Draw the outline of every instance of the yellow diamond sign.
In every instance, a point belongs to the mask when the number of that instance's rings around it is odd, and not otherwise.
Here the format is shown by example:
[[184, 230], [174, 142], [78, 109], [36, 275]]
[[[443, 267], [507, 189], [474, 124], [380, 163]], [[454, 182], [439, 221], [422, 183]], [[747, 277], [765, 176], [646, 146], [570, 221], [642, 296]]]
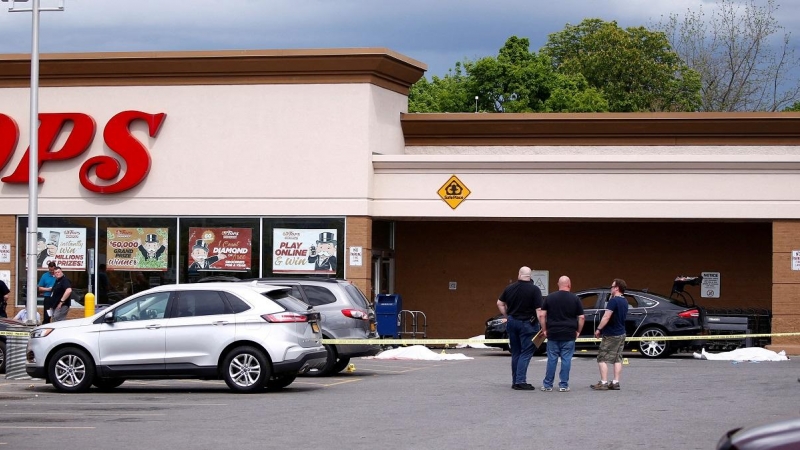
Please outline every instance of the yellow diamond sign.
[[454, 175], [438, 190], [438, 195], [453, 209], [457, 208], [461, 202], [465, 200], [470, 195], [471, 191]]

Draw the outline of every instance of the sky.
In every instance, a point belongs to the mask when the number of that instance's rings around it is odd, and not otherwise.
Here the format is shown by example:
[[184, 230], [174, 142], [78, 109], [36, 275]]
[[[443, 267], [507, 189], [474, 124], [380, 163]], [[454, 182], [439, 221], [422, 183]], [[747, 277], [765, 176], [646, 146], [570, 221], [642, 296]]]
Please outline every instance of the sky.
[[[696, 10], [702, 5], [707, 16], [713, 11], [716, 0], [406, 0], [232, 0], [63, 0], [66, 9], [60, 12], [42, 12], [40, 22], [40, 53], [270, 49], [386, 47], [428, 65], [427, 76], [442, 76], [459, 61], [496, 55], [508, 37], [513, 35], [530, 38], [532, 50], [537, 50], [545, 44], [548, 34], [563, 30], [565, 24], [577, 24], [586, 18], [598, 18], [608, 21], [617, 21], [620, 26], [649, 26], [672, 13], [681, 14], [688, 9]], [[0, 53], [31, 53], [31, 14], [27, 12], [8, 12], [9, 3], [0, 3]], [[786, 30], [792, 33], [791, 43], [800, 47], [800, 0], [776, 0], [780, 7], [777, 17]], [[57, 6], [60, 0], [40, 0], [41, 8]], [[32, 2], [18, 3], [17, 8], [29, 7]], [[768, 0], [754, 0], [761, 4]]]

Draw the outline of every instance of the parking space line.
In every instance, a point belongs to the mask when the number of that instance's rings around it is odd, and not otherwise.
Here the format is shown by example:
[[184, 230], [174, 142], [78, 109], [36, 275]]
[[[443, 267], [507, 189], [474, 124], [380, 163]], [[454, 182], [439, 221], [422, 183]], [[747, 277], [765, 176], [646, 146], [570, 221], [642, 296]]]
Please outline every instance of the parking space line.
[[[44, 402], [34, 401], [29, 403], [25, 403], [26, 406], [39, 406], [62, 405], [108, 406], [118, 406], [122, 405], [129, 406], [206, 406], [229, 406], [228, 404], [218, 403], [181, 403], [159, 402], [93, 402], [89, 401], [83, 402]], [[68, 396], [73, 394], [64, 394]]]
[[315, 383], [311, 381], [296, 381], [291, 385], [293, 386], [296, 384], [300, 384], [308, 386], [320, 386], [325, 387], [336, 386], [342, 384], [354, 383], [362, 380], [358, 378], [348, 380], [344, 379], [337, 379], [337, 381], [329, 383]]
[[96, 427], [90, 426], [0, 426], [0, 429], [96, 429]]
[[[155, 413], [102, 413], [90, 411], [55, 412], [47, 411], [43, 411], [41, 412], [36, 412], [37, 416], [47, 415], [54, 416], [69, 416], [77, 418], [88, 416], [164, 416], [167, 414]], [[2, 415], [6, 416], [9, 415], [30, 415], [30, 412], [11, 412], [3, 411]]]

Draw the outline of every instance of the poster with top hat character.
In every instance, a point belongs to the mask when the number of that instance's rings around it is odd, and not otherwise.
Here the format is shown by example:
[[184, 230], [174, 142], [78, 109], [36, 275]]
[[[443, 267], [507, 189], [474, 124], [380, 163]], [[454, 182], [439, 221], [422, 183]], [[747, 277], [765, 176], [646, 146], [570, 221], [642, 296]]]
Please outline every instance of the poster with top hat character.
[[188, 239], [189, 251], [189, 268], [190, 272], [199, 271], [248, 271], [251, 267], [252, 241], [252, 228], [212, 228], [190, 227]]
[[338, 249], [337, 234], [335, 229], [297, 229], [275, 228], [273, 232], [273, 252], [272, 259], [273, 273], [298, 274], [336, 274], [338, 261]]
[[166, 271], [168, 267], [168, 228], [144, 228], [112, 227], [107, 229], [106, 263], [108, 271], [137, 271], [141, 270], [156, 271]]
[[44, 271], [48, 269], [48, 263], [54, 262], [65, 271], [86, 270], [86, 228], [49, 228], [37, 227], [37, 270]]

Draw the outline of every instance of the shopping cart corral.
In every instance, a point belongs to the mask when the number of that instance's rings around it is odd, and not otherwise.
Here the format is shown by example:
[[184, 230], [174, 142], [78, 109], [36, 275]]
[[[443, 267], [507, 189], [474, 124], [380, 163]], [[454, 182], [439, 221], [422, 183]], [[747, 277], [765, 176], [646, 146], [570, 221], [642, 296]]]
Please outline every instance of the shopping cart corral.
[[771, 323], [772, 315], [771, 310], [763, 308], [712, 308], [696, 305], [694, 298], [690, 293], [685, 291], [685, 286], [700, 286], [703, 280], [702, 276], [691, 277], [679, 276], [674, 281], [671, 297], [680, 299], [688, 306], [699, 307], [703, 318], [705, 334], [717, 337], [710, 340], [701, 340], [697, 343], [708, 350], [717, 351], [728, 351], [743, 347], [762, 347], [771, 344], [771, 337], [752, 337], [723, 339], [719, 338], [726, 335], [747, 335], [754, 334], [758, 335], [771, 333]]
[[[719, 337], [726, 335], [747, 335], [754, 334], [758, 335], [771, 333], [771, 321], [772, 315], [770, 309], [748, 308], [717, 308], [713, 309], [706, 309], [705, 322], [709, 335]], [[771, 337], [745, 337], [747, 338], [723, 339], [706, 340], [703, 346], [708, 350], [727, 351], [742, 347], [762, 347], [771, 344]]]
[[413, 310], [402, 310], [400, 316], [400, 335], [404, 337], [417, 338], [427, 338], [427, 318], [424, 312]]

